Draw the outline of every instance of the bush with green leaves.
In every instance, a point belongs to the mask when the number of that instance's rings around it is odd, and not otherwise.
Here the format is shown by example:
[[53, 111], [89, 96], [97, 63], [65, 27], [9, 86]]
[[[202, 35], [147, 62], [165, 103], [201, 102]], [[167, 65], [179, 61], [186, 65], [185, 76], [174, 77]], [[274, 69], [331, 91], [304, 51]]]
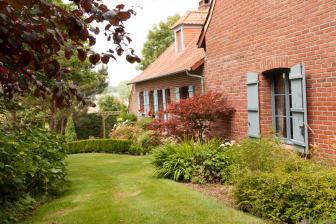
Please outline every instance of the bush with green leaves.
[[253, 172], [243, 175], [237, 183], [234, 195], [240, 209], [260, 217], [278, 222], [291, 223], [298, 223], [302, 221], [310, 221], [308, 223], [336, 223], [336, 170], [330, 171], [322, 168], [313, 172], [298, 171], [289, 173], [280, 171], [272, 172]]
[[130, 148], [132, 144], [132, 142], [127, 140], [105, 139], [92, 139], [88, 140], [84, 140], [71, 142], [65, 144], [65, 147], [68, 153], [68, 154], [89, 153], [106, 153], [125, 154], [129, 154]]
[[114, 139], [118, 139], [135, 141], [139, 135], [143, 132], [143, 129], [139, 128], [138, 126], [130, 125], [119, 125], [113, 130], [112, 131], [110, 137]]
[[4, 223], [12, 223], [18, 221], [22, 216], [26, 210], [31, 208], [37, 198], [47, 195], [56, 195], [63, 191], [66, 186], [66, 168], [65, 159], [66, 155], [62, 145], [63, 141], [61, 137], [54, 135], [43, 129], [31, 127], [29, 128], [8, 128], [0, 130], [0, 220]]
[[157, 176], [172, 179], [178, 181], [192, 181], [198, 183], [222, 183], [229, 179], [232, 167], [230, 158], [224, 155], [224, 150], [220, 147], [220, 143], [217, 139], [204, 144], [196, 142], [197, 143], [191, 141], [178, 144], [169, 144], [157, 149], [154, 153], [153, 160], [152, 162], [156, 169]]
[[65, 135], [64, 133], [66, 141], [69, 142], [77, 140], [77, 136], [75, 127], [74, 122], [72, 116], [70, 116], [67, 121], [66, 127], [65, 130]]
[[137, 126], [143, 129], [146, 129], [151, 128], [149, 127], [153, 124], [154, 120], [153, 118], [140, 118], [136, 123]]

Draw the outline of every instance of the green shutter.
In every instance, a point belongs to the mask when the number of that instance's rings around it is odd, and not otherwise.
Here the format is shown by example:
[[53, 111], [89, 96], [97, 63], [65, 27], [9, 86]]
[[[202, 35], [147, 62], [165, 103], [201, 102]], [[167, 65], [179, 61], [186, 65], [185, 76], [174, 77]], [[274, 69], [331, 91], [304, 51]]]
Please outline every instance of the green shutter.
[[176, 87], [175, 89], [176, 101], [177, 102], [181, 101], [180, 100], [180, 88]]
[[154, 110], [155, 114], [159, 112], [159, 108], [158, 95], [158, 91], [156, 90], [154, 90]]
[[259, 107], [259, 90], [258, 77], [258, 73], [252, 72], [248, 72], [247, 77], [247, 88], [248, 108], [248, 133], [249, 137], [258, 138], [260, 137], [260, 128]]
[[305, 69], [303, 64], [297, 64], [291, 68], [289, 76], [290, 83], [291, 89], [291, 100], [292, 104], [290, 110], [292, 119], [293, 129], [293, 143], [299, 147], [300, 151], [304, 153], [308, 153], [308, 147], [309, 149], [308, 140], [308, 134], [307, 107], [306, 84]]
[[195, 88], [193, 85], [192, 85], [188, 86], [189, 99], [190, 98], [192, 98], [194, 96]]

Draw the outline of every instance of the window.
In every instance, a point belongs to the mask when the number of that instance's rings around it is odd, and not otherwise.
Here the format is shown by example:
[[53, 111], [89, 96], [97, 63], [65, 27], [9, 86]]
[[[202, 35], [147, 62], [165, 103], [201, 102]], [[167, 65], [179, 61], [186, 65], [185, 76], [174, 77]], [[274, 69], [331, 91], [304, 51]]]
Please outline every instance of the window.
[[272, 72], [273, 78], [272, 99], [273, 97], [273, 119], [275, 131], [277, 135], [288, 143], [290, 143], [293, 138], [293, 119], [291, 109], [292, 105], [291, 100], [292, 99], [291, 94], [291, 86], [289, 78], [289, 70], [284, 69], [280, 69]]
[[186, 85], [185, 87], [181, 87], [180, 90], [180, 99], [188, 99], [189, 97], [189, 89]]

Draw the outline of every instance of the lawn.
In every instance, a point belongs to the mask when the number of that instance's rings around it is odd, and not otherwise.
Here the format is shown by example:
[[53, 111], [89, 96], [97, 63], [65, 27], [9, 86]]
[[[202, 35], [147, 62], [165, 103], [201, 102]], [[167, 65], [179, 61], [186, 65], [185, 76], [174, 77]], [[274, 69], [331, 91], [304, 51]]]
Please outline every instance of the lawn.
[[186, 187], [182, 184], [167, 180], [153, 178], [153, 170], [148, 157], [138, 157], [102, 154], [81, 154], [68, 157], [69, 169], [69, 176], [71, 183], [69, 190], [61, 197], [46, 204], [35, 212], [33, 217], [25, 223], [82, 224], [127, 223], [134, 224], [141, 223], [163, 224], [184, 223], [188, 224], [227, 223], [264, 223], [262, 221], [233, 209], [229, 208], [213, 199]]

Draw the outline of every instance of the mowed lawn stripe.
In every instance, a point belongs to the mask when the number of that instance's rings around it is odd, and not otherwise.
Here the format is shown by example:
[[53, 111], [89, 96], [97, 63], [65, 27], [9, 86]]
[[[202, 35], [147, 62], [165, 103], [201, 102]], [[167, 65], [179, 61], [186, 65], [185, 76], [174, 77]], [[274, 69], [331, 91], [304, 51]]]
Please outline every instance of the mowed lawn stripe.
[[142, 224], [172, 224], [176, 223], [180, 224], [235, 223], [264, 223], [263, 221], [233, 209], [227, 207], [213, 199], [186, 187], [182, 184], [168, 180], [158, 179], [153, 176], [153, 170], [148, 157], [139, 157], [105, 154], [81, 154], [68, 157], [69, 171], [69, 176], [71, 183], [69, 190], [59, 198], [52, 201], [41, 207], [27, 223], [77, 224], [105, 224], [117, 223]]

